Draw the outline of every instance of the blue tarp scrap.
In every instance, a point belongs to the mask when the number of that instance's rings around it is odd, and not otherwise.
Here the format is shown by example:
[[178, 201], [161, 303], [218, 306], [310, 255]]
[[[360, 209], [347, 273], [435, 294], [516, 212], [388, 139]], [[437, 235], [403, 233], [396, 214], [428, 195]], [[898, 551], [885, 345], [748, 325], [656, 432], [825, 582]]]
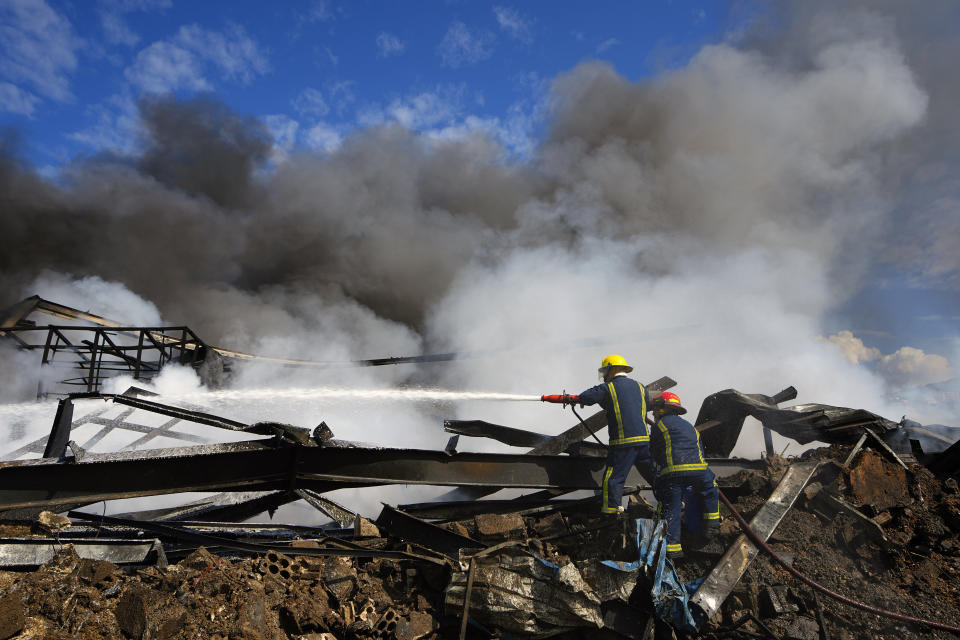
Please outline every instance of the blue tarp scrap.
[[628, 572], [637, 571], [641, 569], [652, 570], [654, 574], [644, 571], [651, 583], [651, 594], [657, 616], [668, 623], [674, 628], [686, 632], [695, 632], [704, 621], [701, 612], [695, 607], [691, 608], [689, 598], [703, 582], [702, 578], [682, 585], [673, 563], [666, 555], [666, 522], [662, 520], [637, 519], [637, 538], [638, 560], [630, 563], [614, 561], [602, 561], [605, 565], [617, 570]]

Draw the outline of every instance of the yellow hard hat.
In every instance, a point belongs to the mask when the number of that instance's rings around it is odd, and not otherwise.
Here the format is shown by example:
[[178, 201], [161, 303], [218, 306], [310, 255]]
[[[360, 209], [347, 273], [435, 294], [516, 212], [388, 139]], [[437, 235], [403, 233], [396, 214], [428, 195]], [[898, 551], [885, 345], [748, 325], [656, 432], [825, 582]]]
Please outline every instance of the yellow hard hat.
[[609, 367], [614, 366], [623, 368], [625, 372], [630, 373], [633, 369], [633, 367], [629, 366], [623, 356], [614, 354], [603, 358], [601, 366], [598, 371], [602, 372]]

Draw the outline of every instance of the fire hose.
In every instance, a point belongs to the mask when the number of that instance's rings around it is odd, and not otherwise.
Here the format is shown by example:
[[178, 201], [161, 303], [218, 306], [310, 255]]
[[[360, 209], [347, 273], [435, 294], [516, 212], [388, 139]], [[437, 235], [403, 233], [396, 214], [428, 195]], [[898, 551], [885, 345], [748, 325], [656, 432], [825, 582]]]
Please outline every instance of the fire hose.
[[829, 597], [858, 609], [872, 613], [876, 615], [901, 621], [923, 625], [928, 627], [960, 634], [960, 627], [945, 624], [901, 614], [865, 604], [843, 595], [830, 590], [811, 579], [797, 570], [778, 555], [750, 526], [721, 491], [719, 497], [731, 512], [741, 528], [751, 541], [775, 560], [785, 569], [795, 577], [809, 586]]

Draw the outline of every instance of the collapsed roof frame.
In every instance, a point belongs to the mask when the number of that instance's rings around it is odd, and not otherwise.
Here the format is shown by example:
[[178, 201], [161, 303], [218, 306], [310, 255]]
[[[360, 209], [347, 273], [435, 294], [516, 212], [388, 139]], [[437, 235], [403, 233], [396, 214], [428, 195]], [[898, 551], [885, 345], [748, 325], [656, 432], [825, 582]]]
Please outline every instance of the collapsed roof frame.
[[[237, 442], [98, 454], [90, 453], [68, 438], [76, 423], [72, 418], [72, 399], [62, 400], [42, 459], [0, 462], [0, 510], [84, 504], [104, 500], [194, 491], [314, 491], [320, 493], [341, 488], [398, 484], [473, 487], [480, 489], [527, 488], [568, 491], [600, 489], [604, 462], [595, 456], [459, 452], [365, 446], [329, 439], [323, 425], [313, 430], [272, 423], [245, 424], [204, 413], [124, 395], [82, 394], [80, 399], [98, 398], [214, 427], [270, 438]], [[725, 459], [711, 461], [721, 475], [759, 466], [759, 462]], [[153, 430], [164, 435], [174, 435], [168, 422]], [[635, 470], [627, 482], [640, 485], [644, 484]]]
[[[52, 365], [57, 352], [73, 353], [79, 358], [74, 367], [80, 375], [59, 382], [67, 387], [84, 386], [87, 392], [100, 392], [102, 380], [112, 373], [131, 373], [136, 380], [149, 380], [157, 374], [164, 364], [172, 362], [196, 367], [207, 386], [216, 387], [223, 372], [229, 370], [232, 361], [258, 361], [285, 367], [316, 368], [370, 367], [414, 363], [428, 363], [453, 361], [471, 355], [454, 352], [411, 356], [376, 358], [337, 362], [303, 360], [262, 356], [213, 346], [204, 342], [187, 326], [142, 327], [130, 326], [84, 311], [53, 302], [34, 295], [0, 311], [0, 337], [12, 340], [21, 350], [43, 350], [41, 365]], [[39, 325], [27, 317], [36, 312], [84, 324], [68, 325]], [[66, 392], [43, 387], [41, 379], [37, 397], [70, 395]], [[89, 334], [78, 340], [68, 336], [69, 331]], [[128, 342], [120, 345], [113, 337], [123, 335]], [[206, 364], [211, 371], [203, 371]]]

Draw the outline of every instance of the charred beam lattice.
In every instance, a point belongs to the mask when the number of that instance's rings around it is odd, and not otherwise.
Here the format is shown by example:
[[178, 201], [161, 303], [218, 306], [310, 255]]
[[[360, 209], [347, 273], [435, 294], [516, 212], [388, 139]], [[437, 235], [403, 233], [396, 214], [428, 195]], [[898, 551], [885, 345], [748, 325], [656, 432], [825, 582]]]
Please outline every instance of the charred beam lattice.
[[[120, 374], [128, 374], [139, 380], [148, 380], [157, 375], [162, 367], [169, 363], [192, 365], [202, 361], [206, 347], [197, 335], [187, 326], [163, 327], [121, 327], [48, 325], [41, 327], [19, 327], [4, 329], [2, 333], [15, 338], [21, 349], [42, 351], [41, 363], [45, 366], [74, 370], [77, 375], [69, 375], [57, 383], [66, 390], [93, 392], [99, 391], [104, 379]], [[40, 388], [40, 395], [54, 394], [65, 395], [61, 388], [48, 389]]]

